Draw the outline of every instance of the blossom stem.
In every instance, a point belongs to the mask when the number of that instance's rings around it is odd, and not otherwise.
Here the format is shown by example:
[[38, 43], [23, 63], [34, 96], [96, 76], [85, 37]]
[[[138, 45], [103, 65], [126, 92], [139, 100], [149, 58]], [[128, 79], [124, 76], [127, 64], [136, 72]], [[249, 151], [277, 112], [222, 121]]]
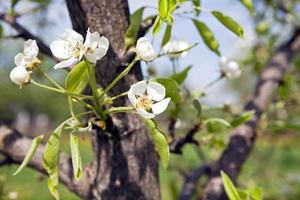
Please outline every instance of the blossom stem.
[[215, 84], [220, 81], [223, 77], [224, 76], [220, 76], [214, 80], [206, 85], [207, 86], [204, 86], [203, 90], [206, 89], [207, 89]]
[[88, 70], [88, 72], [89, 80], [93, 95], [93, 99], [97, 113], [100, 116], [102, 116], [102, 111], [98, 98], [96, 82], [96, 80], [94, 66], [91, 65], [89, 61], [85, 58], [84, 59], [84, 60], [87, 66]]
[[46, 73], [41, 69], [38, 67], [36, 67], [38, 71], [42, 74], [53, 84], [58, 88], [62, 90], [63, 90], [65, 89], [61, 86], [53, 79]]
[[175, 59], [171, 59], [172, 67], [172, 72], [174, 76], [176, 73], [176, 66]]
[[115, 100], [116, 99], [127, 95], [127, 92], [123, 92], [125, 93], [122, 93], [112, 97], [111, 100]]
[[101, 96], [103, 95], [113, 88], [117, 82], [121, 79], [128, 73], [138, 60], [140, 60], [140, 57], [138, 56], [136, 56], [134, 60], [118, 75], [105, 89], [103, 94], [101, 94]]
[[108, 112], [109, 114], [113, 113], [128, 112], [134, 111], [134, 107], [113, 107], [109, 109]]

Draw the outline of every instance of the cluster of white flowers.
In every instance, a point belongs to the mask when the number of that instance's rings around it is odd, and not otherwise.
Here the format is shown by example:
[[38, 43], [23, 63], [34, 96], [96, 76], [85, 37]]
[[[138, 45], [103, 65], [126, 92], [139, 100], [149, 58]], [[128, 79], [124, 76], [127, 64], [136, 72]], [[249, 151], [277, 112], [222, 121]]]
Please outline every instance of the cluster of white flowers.
[[[105, 56], [109, 47], [109, 43], [108, 39], [97, 32], [91, 33], [88, 28], [85, 42], [81, 35], [73, 30], [67, 29], [59, 36], [59, 38], [50, 43], [50, 48], [54, 56], [62, 61], [54, 65], [54, 69], [65, 68], [71, 68], [73, 67], [84, 58], [90, 62], [95, 64], [99, 60]], [[141, 81], [132, 85], [128, 92], [128, 98], [138, 114], [146, 118], [152, 118], [156, 115], [165, 111], [170, 101], [170, 98], [165, 98], [165, 87], [159, 83], [151, 82]], [[24, 51], [15, 56], [15, 61], [16, 67], [11, 71], [10, 75], [11, 81], [20, 86], [27, 84], [30, 80], [30, 73], [40, 62], [37, 58], [39, 50], [35, 40], [27, 40], [24, 44]], [[150, 41], [145, 36], [137, 40], [136, 51], [140, 59], [144, 60], [146, 62], [154, 61], [153, 60], [158, 57]], [[176, 51], [178, 50], [173, 47]]]
[[234, 61], [229, 61], [225, 56], [221, 57], [220, 62], [221, 74], [229, 79], [231, 79], [239, 77], [241, 75], [241, 71], [238, 63]]
[[35, 65], [36, 64], [40, 62], [37, 58], [37, 57], [39, 50], [35, 40], [27, 40], [24, 44], [24, 48], [23, 52], [19, 53], [15, 56], [14, 61], [16, 65], [10, 73], [10, 78], [12, 82], [20, 86], [22, 86], [28, 83], [30, 79], [30, 74]]

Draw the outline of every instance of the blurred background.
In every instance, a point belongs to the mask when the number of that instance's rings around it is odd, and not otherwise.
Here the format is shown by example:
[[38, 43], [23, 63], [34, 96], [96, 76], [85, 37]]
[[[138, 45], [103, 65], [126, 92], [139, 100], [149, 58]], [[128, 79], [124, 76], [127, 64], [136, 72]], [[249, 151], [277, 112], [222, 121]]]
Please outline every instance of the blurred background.
[[[199, 18], [211, 28], [220, 44], [221, 54], [240, 63], [243, 72], [240, 78], [233, 80], [222, 80], [205, 91], [206, 95], [200, 98], [200, 102], [205, 106], [204, 114], [208, 116], [222, 117], [230, 119], [233, 115], [241, 113], [244, 103], [252, 92], [258, 74], [265, 65], [275, 48], [290, 37], [295, 27], [299, 26], [300, 2], [296, 0], [258, 0], [253, 2], [256, 12], [251, 14], [245, 7], [236, 0], [203, 0], [200, 5], [204, 8], [218, 10], [230, 16], [243, 26], [245, 35], [243, 39], [237, 37], [221, 25], [217, 20], [207, 13], [201, 13]], [[259, 126], [257, 142], [250, 157], [243, 168], [238, 181], [241, 187], [259, 186], [263, 189], [266, 199], [283, 199], [296, 200], [300, 199], [300, 158], [299, 154], [300, 130], [300, 93], [299, 83], [300, 56], [294, 62], [279, 89], [279, 94], [275, 96], [267, 111], [263, 116]], [[31, 136], [43, 133], [50, 133], [56, 125], [68, 116], [67, 100], [62, 96], [32, 86], [26, 87], [21, 90], [9, 81], [9, 72], [14, 66], [14, 56], [22, 50], [24, 39], [16, 38], [17, 32], [4, 22], [0, 21], [0, 77], [0, 121], [13, 126], [22, 132]], [[229, 130], [222, 126], [216, 135], [209, 132], [198, 133], [197, 138], [201, 146], [185, 145], [182, 155], [172, 155], [171, 164], [168, 170], [160, 169], [160, 175], [162, 198], [166, 200], [175, 199], [180, 192], [184, 175], [189, 171], [204, 162], [218, 157], [224, 148], [228, 139]], [[184, 85], [189, 90], [197, 93], [208, 83], [216, 79], [219, 75], [219, 58], [206, 47], [190, 20], [177, 16], [175, 20], [172, 37], [176, 39], [185, 39], [191, 44], [198, 42], [200, 43], [180, 60], [178, 72], [191, 64], [193, 66]], [[15, 7], [15, 12], [21, 14], [17, 21], [48, 44], [58, 36], [66, 28], [71, 28], [71, 24], [64, 0], [20, 0]], [[26, 169], [16, 176], [11, 176], [18, 166], [12, 165], [0, 167], [0, 199], [44, 200], [53, 199], [48, 191], [45, 177], [30, 169]], [[143, 64], [143, 71], [146, 77], [151, 68], [151, 74], [168, 77], [171, 73], [171, 63], [168, 58], [161, 58], [147, 66]], [[147, 6], [143, 17], [154, 14], [157, 1], [153, 0], [129, 0], [130, 11], [133, 12], [142, 6]], [[55, 71], [52, 67], [55, 61], [41, 55], [38, 57], [43, 60], [42, 68], [62, 84], [67, 73], [62, 70]], [[179, 135], [184, 133], [191, 123], [189, 116], [194, 112], [186, 99], [186, 111], [177, 125]], [[82, 157], [87, 164], [92, 159], [89, 137], [84, 135], [81, 145]], [[63, 200], [74, 200], [79, 198], [60, 185], [61, 195]], [[12, 3], [8, 0], [0, 0], [0, 13], [7, 13], [10, 9]], [[155, 48], [159, 48], [160, 42], [163, 35], [159, 35], [154, 41]], [[184, 9], [193, 9], [191, 2], [187, 2]], [[35, 80], [44, 81], [38, 74], [34, 74]], [[163, 115], [161, 121], [165, 120]]]

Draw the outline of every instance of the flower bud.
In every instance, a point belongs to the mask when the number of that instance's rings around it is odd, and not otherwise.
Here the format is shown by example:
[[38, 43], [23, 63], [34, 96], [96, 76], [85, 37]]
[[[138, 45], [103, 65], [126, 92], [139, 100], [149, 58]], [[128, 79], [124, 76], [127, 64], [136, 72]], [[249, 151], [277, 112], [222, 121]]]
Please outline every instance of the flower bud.
[[30, 73], [23, 67], [22, 66], [18, 66], [14, 68], [10, 73], [10, 78], [12, 82], [20, 86], [22, 86], [29, 82], [30, 77]]
[[237, 62], [233, 61], [228, 61], [226, 57], [221, 57], [221, 71], [222, 75], [228, 77], [226, 78], [231, 79], [239, 77], [241, 73], [241, 71], [239, 67], [239, 64]]
[[136, 49], [138, 54], [141, 58], [143, 60], [147, 62], [149, 62], [153, 60], [157, 57], [157, 55], [150, 41], [145, 37], [140, 37], [137, 42]]

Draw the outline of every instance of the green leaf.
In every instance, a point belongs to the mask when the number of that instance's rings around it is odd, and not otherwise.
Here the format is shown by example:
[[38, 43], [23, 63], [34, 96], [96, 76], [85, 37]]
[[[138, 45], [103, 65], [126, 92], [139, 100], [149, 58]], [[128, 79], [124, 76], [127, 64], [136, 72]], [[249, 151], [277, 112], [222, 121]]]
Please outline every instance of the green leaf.
[[137, 36], [142, 20], [144, 9], [144, 7], [142, 7], [134, 12], [130, 17], [130, 24], [126, 32], [125, 37], [125, 45], [126, 49], [135, 44]]
[[241, 116], [235, 119], [230, 123], [233, 128], [234, 128], [249, 121], [253, 116], [255, 112], [253, 111], [250, 111], [243, 113]]
[[169, 7], [168, 9], [169, 0], [159, 0], [158, 3], [158, 7], [159, 17], [164, 20], [167, 19], [168, 15], [168, 11]]
[[87, 67], [88, 67], [84, 61], [83, 61], [79, 63], [69, 72], [69, 73], [66, 79], [65, 84], [68, 91], [72, 93], [79, 94], [84, 90], [88, 82]]
[[208, 131], [211, 133], [217, 133], [222, 132], [222, 131], [224, 127], [229, 128], [231, 127], [230, 123], [223, 119], [219, 118], [210, 118], [203, 121], [205, 122], [203, 122], [206, 126]]
[[227, 195], [230, 200], [241, 200], [241, 199], [234, 185], [230, 179], [225, 172], [221, 171], [221, 175], [223, 184], [225, 189], [225, 191]]
[[3, 37], [4, 31], [3, 27], [0, 23], [0, 39]]
[[70, 146], [72, 159], [73, 171], [74, 176], [76, 180], [79, 180], [83, 174], [82, 167], [82, 162], [79, 147], [79, 140], [78, 136], [74, 135], [75, 134], [70, 133]]
[[59, 153], [60, 139], [62, 131], [64, 124], [63, 124], [56, 128], [53, 133], [50, 137], [46, 145], [46, 146], [43, 157], [43, 163], [44, 167], [49, 175], [48, 182], [48, 187], [50, 192], [55, 198], [55, 199], [59, 200], [58, 186], [59, 182], [58, 177], [58, 171]]
[[36, 151], [38, 146], [42, 140], [43, 139], [43, 135], [41, 135], [36, 137], [35, 137], [32, 142], [30, 147], [26, 154], [26, 155], [22, 163], [19, 167], [13, 174], [13, 175], [17, 175], [22, 169], [26, 167], [29, 162], [30, 162], [34, 155]]
[[199, 33], [203, 39], [204, 42], [207, 46], [210, 49], [218, 55], [220, 55], [219, 48], [219, 44], [217, 40], [216, 40], [212, 31], [202, 22], [196, 19], [194, 19], [193, 22]]
[[146, 124], [149, 130], [151, 138], [154, 144], [155, 148], [159, 155], [163, 166], [166, 169], [168, 166], [170, 159], [170, 152], [168, 142], [165, 136], [161, 131], [157, 129], [156, 124], [153, 120], [145, 120], [145, 124]]
[[161, 28], [163, 21], [159, 18], [161, 17], [157, 16], [154, 23], [152, 32], [153, 36], [156, 36], [159, 32]]
[[197, 117], [200, 118], [202, 113], [202, 107], [199, 101], [200, 100], [195, 99], [194, 98], [193, 103], [194, 106], [197, 111]]
[[241, 3], [251, 12], [255, 11], [254, 10], [253, 3], [252, 5], [252, 0], [240, 0]]
[[191, 65], [185, 68], [185, 69], [178, 73], [174, 74], [171, 78], [173, 79], [180, 85], [184, 82], [187, 77], [188, 73], [192, 66]]
[[162, 42], [161, 47], [162, 47], [169, 42], [169, 41], [171, 37], [172, 27], [173, 26], [168, 24], [166, 28], [164, 36]]
[[200, 12], [200, 4], [201, 4], [200, 0], [191, 0], [193, 1], [194, 9], [196, 16], [199, 16]]
[[263, 191], [262, 189], [258, 187], [255, 187], [253, 188], [245, 190], [247, 191], [249, 195], [251, 200], [263, 200]]
[[235, 21], [230, 17], [225, 15], [222, 13], [218, 11], [212, 11], [212, 13], [216, 18], [217, 19], [226, 27], [238, 36], [241, 37], [243, 37], [244, 31], [242, 27]]
[[11, 0], [11, 6], [12, 8], [21, 0]]
[[166, 97], [170, 97], [171, 99], [174, 103], [178, 103], [181, 99], [180, 90], [180, 88], [178, 84], [174, 79], [170, 78], [157, 78], [153, 80], [153, 81], [157, 82], [163, 85], [166, 89]]

